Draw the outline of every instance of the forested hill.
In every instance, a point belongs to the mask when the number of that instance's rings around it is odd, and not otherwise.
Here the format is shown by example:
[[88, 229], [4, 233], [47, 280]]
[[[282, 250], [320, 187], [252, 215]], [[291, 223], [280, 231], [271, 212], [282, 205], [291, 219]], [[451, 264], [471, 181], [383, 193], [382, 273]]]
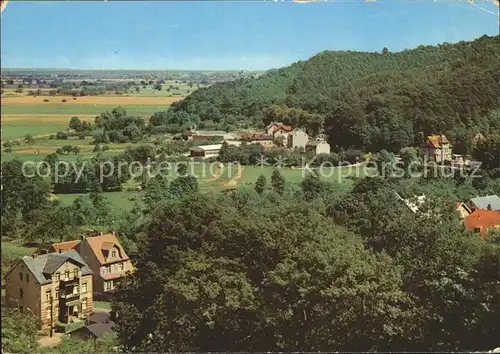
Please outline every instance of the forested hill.
[[378, 53], [324, 51], [306, 61], [300, 61], [288, 67], [270, 71], [258, 78], [217, 84], [197, 91], [172, 106], [169, 113], [152, 120], [157, 125], [179, 125], [183, 127], [196, 123], [203, 128], [231, 129], [249, 124], [262, 124], [272, 119], [285, 119], [308, 128], [308, 122], [324, 122], [323, 126], [328, 133], [333, 146], [362, 148], [368, 150], [376, 150], [382, 146], [393, 150], [412, 143], [424, 134], [443, 131], [460, 147], [470, 132], [479, 130], [486, 134], [500, 129], [499, 117], [494, 110], [500, 108], [500, 37], [484, 36], [474, 41], [421, 47], [396, 53], [390, 53], [385, 49]]

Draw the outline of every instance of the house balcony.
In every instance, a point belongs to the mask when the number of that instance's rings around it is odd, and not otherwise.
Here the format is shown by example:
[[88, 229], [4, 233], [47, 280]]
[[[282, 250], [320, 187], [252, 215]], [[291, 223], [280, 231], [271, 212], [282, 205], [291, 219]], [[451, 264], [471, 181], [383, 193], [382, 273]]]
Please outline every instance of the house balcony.
[[66, 306], [67, 306], [70, 304], [75, 303], [79, 301], [80, 294], [78, 293], [74, 294], [74, 293], [63, 293], [59, 295], [60, 302]]
[[61, 277], [59, 281], [61, 286], [64, 287], [68, 285], [72, 285], [79, 282], [79, 276], [71, 275], [73, 276], [67, 277]]

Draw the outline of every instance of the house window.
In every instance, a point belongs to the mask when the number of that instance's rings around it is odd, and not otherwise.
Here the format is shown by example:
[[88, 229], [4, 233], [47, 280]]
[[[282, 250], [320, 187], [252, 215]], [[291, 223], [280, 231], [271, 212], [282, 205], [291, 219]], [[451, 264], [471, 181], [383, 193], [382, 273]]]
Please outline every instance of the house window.
[[118, 267], [120, 271], [123, 271], [124, 269], [124, 263], [120, 263], [119, 265], [118, 263]]
[[87, 283], [82, 283], [82, 293], [86, 293], [87, 291]]
[[58, 298], [59, 298], [59, 288], [56, 288], [55, 291], [55, 297]]
[[112, 280], [105, 282], [105, 290], [108, 291], [113, 289], [113, 280]]
[[60, 274], [58, 271], [55, 275], [56, 281], [60, 281]]
[[75, 268], [73, 272], [74, 274], [75, 279], [77, 276], [78, 278], [78, 268]]
[[106, 266], [106, 271], [107, 273], [111, 273], [111, 265], [107, 265], [109, 266]]
[[29, 282], [29, 274], [27, 273], [25, 274], [26, 278], [26, 282]]
[[23, 290], [21, 287], [19, 290], [19, 295], [20, 299], [23, 299]]
[[21, 272], [19, 273], [20, 279], [20, 281], [23, 281], [23, 273]]
[[74, 286], [73, 289], [73, 295], [77, 295], [78, 294], [78, 290], [77, 286]]
[[114, 257], [112, 258], [116, 257], [116, 252], [114, 249], [111, 253], [111, 257]]
[[83, 299], [81, 305], [82, 311], [85, 310], [86, 310], [87, 306], [87, 300], [85, 299]]
[[51, 291], [49, 290], [50, 291], [46, 291], [46, 300], [49, 301], [50, 301], [51, 297]]
[[70, 275], [70, 271], [68, 270], [66, 270], [65, 273], [65, 278], [68, 279], [69, 279]]
[[479, 228], [474, 228], [474, 232], [479, 233], [480, 233], [481, 229]]
[[49, 306], [47, 309], [47, 315], [46, 317], [50, 319], [52, 316], [51, 309]]

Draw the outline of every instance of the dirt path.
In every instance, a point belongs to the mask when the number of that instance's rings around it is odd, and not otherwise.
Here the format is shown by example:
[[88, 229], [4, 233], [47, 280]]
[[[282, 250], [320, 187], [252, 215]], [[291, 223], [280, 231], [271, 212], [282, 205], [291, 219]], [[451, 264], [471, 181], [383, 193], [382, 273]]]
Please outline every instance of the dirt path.
[[221, 178], [222, 172], [222, 168], [224, 168], [224, 166], [223, 164], [219, 164], [216, 168], [215, 174], [212, 176], [210, 176], [210, 181], [212, 182], [217, 180]]
[[238, 169], [236, 175], [229, 180], [225, 185], [225, 187], [235, 187], [238, 183], [238, 182], [241, 178], [243, 174], [244, 169], [243, 168], [241, 165], [238, 165]]
[[47, 347], [51, 347], [50, 348], [54, 347], [60, 343], [62, 339], [63, 333], [56, 333], [54, 332], [52, 337], [48, 336], [44, 336], [38, 339], [38, 342], [41, 348]]

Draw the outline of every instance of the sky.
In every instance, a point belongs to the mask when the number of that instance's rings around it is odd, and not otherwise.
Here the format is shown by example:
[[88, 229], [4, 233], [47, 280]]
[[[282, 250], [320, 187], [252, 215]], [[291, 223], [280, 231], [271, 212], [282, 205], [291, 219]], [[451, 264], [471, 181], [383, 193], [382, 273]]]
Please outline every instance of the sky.
[[11, 1], [1, 15], [1, 68], [35, 68], [181, 70], [266, 70], [288, 65], [298, 60], [304, 60], [323, 50], [381, 51], [383, 47], [396, 51], [445, 42], [451, 43], [499, 33], [494, 4], [480, 3], [480, 8], [467, 2], [411, 1], [380, 0], [368, 3], [358, 0], [300, 4], [302, 3], [266, 1], [177, 1], [93, 2], [85, 1], [73, 2]]

